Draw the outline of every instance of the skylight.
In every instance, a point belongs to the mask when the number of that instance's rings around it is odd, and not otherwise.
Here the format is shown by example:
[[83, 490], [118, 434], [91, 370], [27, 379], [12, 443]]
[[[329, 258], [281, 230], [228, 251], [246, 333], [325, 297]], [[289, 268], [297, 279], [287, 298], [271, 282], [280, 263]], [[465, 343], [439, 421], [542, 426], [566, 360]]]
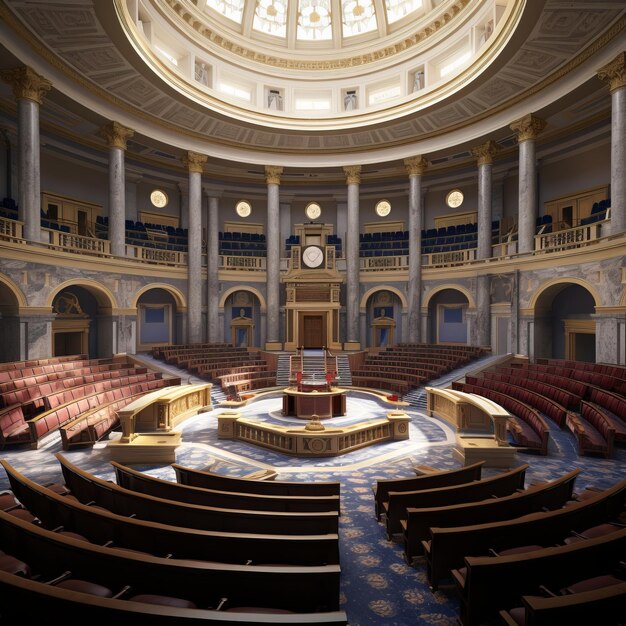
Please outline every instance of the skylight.
[[363, 33], [369, 32], [377, 28], [377, 24], [375, 8], [372, 0], [347, 0], [342, 3], [343, 29], [343, 33], [345, 37], [356, 35]]
[[280, 37], [286, 37], [287, 9], [287, 0], [257, 0], [253, 22], [253, 29], [266, 33]]
[[220, 13], [226, 17], [238, 23], [241, 23], [242, 19], [245, 0], [207, 0], [207, 5]]
[[385, 0], [385, 5], [387, 13], [387, 22], [390, 24], [395, 22], [403, 18], [414, 11], [421, 8], [423, 4], [423, 0]]
[[303, 40], [328, 40], [332, 39], [331, 9], [330, 0], [299, 0], [298, 5], [298, 15], [297, 38]]

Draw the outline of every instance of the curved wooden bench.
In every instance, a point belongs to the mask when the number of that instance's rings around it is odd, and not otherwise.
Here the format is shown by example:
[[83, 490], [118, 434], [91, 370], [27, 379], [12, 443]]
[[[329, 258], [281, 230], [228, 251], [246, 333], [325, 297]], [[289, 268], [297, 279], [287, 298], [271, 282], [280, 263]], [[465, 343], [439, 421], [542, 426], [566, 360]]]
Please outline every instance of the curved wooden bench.
[[112, 461], [118, 485], [130, 490], [166, 499], [215, 507], [249, 510], [309, 512], [320, 511], [339, 511], [340, 506], [339, 495], [324, 496], [314, 495], [283, 495], [240, 493], [179, 484], [179, 483], [160, 479]]
[[477, 556], [486, 555], [490, 549], [500, 550], [535, 544], [547, 546], [559, 543], [573, 531], [579, 532], [605, 522], [618, 518], [626, 503], [626, 478], [606, 490], [597, 493], [590, 497], [556, 510], [539, 512], [513, 519], [473, 525], [462, 525], [444, 528], [435, 526], [430, 528], [430, 537], [422, 543], [427, 562], [427, 573], [431, 588], [436, 589], [440, 580], [449, 576], [451, 569], [463, 567], [465, 556]]
[[130, 585], [130, 598], [135, 594], [153, 594], [183, 598], [191, 601], [199, 607], [217, 606], [221, 598], [227, 597], [235, 606], [256, 606], [306, 612], [339, 610], [339, 594], [340, 570], [338, 565], [315, 566], [239, 565], [158, 557], [144, 553], [97, 545], [50, 530], [0, 511], [0, 549], [24, 562], [44, 580], [53, 578], [65, 571], [70, 570], [73, 578], [85, 580], [115, 590]]
[[388, 499], [390, 492], [414, 491], [463, 484], [481, 479], [481, 471], [484, 461], [475, 463], [452, 470], [443, 470], [423, 475], [404, 478], [378, 480], [372, 488], [374, 492], [375, 502], [375, 513], [379, 520], [384, 509], [384, 504]]
[[568, 545], [548, 548], [528, 553], [496, 557], [465, 557], [465, 572], [456, 569], [452, 572], [461, 601], [460, 618], [463, 626], [477, 626], [497, 614], [499, 610], [518, 605], [522, 596], [536, 591], [541, 584], [550, 589], [561, 589], [578, 580], [602, 574], [612, 570], [626, 550], [626, 528], [614, 533]]
[[282, 512], [251, 510], [227, 509], [182, 503], [134, 492], [98, 478], [82, 470], [57, 453], [56, 456], [61, 465], [66, 485], [77, 499], [83, 503], [92, 502], [110, 511], [123, 515], [135, 514], [139, 518], [167, 524], [176, 524], [184, 520], [187, 527], [207, 530], [277, 534], [319, 534], [338, 533], [338, 512]]
[[567, 425], [578, 441], [578, 451], [580, 455], [593, 454], [599, 454], [609, 459], [613, 454], [613, 447], [616, 436], [616, 430], [602, 407], [583, 401], [581, 405], [581, 414], [568, 417]]
[[48, 528], [63, 526], [65, 530], [79, 533], [95, 543], [103, 544], [110, 541], [115, 546], [138, 550], [157, 555], [170, 554], [177, 558], [204, 560], [228, 563], [272, 563], [278, 554], [282, 563], [300, 565], [339, 564], [338, 534], [309, 535], [237, 533], [188, 528], [184, 526], [171, 525], [115, 514], [100, 507], [83, 504], [75, 498], [61, 495], [28, 479], [4, 460], [0, 461], [6, 472], [13, 492], [22, 504]]
[[553, 481], [533, 486], [510, 496], [444, 507], [424, 508], [407, 508], [407, 520], [403, 522], [405, 559], [411, 564], [414, 557], [422, 554], [422, 541], [429, 538], [431, 527], [448, 527], [479, 524], [510, 519], [546, 509], [550, 510], [562, 507], [572, 498], [575, 480], [581, 469], [576, 469]]
[[337, 482], [300, 482], [274, 481], [269, 482], [226, 476], [206, 471], [189, 468], [176, 464], [171, 464], [176, 476], [177, 482], [184, 485], [244, 493], [283, 495], [290, 496], [296, 495], [329, 496], [339, 495], [341, 483]]
[[470, 502], [476, 502], [490, 498], [498, 498], [507, 496], [524, 489], [525, 473], [529, 466], [525, 464], [506, 472], [501, 473], [491, 477], [459, 485], [441, 487], [415, 491], [389, 492], [387, 502], [383, 504], [386, 517], [386, 524], [387, 538], [391, 539], [395, 534], [402, 532], [402, 526], [401, 521], [407, 519], [407, 508], [428, 508], [444, 506], [450, 506]]

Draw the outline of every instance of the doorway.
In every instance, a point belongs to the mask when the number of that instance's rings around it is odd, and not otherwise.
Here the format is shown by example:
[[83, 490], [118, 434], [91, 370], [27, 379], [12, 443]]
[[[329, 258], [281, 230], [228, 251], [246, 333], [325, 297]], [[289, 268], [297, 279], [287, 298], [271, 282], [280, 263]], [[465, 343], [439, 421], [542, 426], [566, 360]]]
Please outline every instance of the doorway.
[[324, 340], [325, 334], [325, 315], [321, 314], [302, 314], [302, 347], [309, 348], [320, 349], [326, 345]]
[[59, 356], [76, 355], [85, 353], [84, 346], [85, 342], [84, 337], [82, 332], [56, 332], [54, 335], [54, 349], [53, 356]]

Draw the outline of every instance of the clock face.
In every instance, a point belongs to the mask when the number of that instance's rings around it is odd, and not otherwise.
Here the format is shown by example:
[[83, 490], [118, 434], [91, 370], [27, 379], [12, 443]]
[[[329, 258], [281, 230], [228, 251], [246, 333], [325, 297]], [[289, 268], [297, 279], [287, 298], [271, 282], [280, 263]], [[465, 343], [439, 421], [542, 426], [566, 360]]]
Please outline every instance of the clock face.
[[150, 197], [151, 203], [156, 207], [161, 208], [165, 207], [168, 203], [168, 198], [167, 194], [163, 191], [158, 189], [156, 189], [151, 192]]
[[448, 193], [446, 200], [447, 205], [452, 208], [456, 208], [462, 204], [464, 197], [463, 193], [460, 190], [456, 189]]
[[380, 200], [376, 205], [375, 209], [378, 216], [383, 217], [388, 216], [391, 210], [391, 205], [389, 201], [385, 200]]
[[317, 268], [323, 263], [324, 259], [324, 252], [320, 247], [316, 246], [309, 246], [302, 252], [302, 258], [303, 262], [307, 267], [312, 268]]
[[251, 206], [248, 201], [243, 200], [238, 202], [236, 206], [236, 210], [237, 214], [241, 217], [248, 217], [251, 213]]
[[315, 203], [311, 203], [306, 207], [305, 212], [308, 218], [312, 220], [319, 218], [321, 214], [321, 208], [319, 204]]

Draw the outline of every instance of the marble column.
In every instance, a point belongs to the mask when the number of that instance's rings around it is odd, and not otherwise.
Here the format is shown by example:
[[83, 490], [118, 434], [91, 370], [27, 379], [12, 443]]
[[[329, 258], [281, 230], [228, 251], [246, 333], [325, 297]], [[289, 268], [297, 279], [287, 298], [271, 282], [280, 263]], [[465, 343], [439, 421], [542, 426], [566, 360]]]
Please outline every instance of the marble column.
[[472, 149], [473, 155], [477, 158], [478, 170], [478, 209], [477, 214], [478, 240], [477, 259], [489, 259], [492, 255], [492, 210], [493, 206], [492, 189], [492, 167], [493, 159], [499, 148], [495, 142], [491, 140]]
[[133, 136], [134, 131], [114, 121], [113, 121], [100, 129], [99, 135], [106, 140], [109, 148], [109, 237], [112, 255], [121, 257], [126, 255], [125, 238], [125, 224], [126, 220], [125, 199], [125, 152], [128, 139]]
[[598, 73], [599, 78], [608, 83], [610, 89], [612, 113], [611, 134], [611, 234], [617, 234], [626, 231], [626, 52], [622, 52], [612, 62], [602, 68]]
[[534, 237], [536, 232], [537, 204], [536, 139], [540, 132], [545, 128], [546, 121], [529, 114], [509, 125], [516, 134], [519, 145], [519, 179], [518, 202], [518, 253], [527, 253], [534, 251]]
[[477, 275], [476, 292], [476, 307], [475, 330], [474, 336], [475, 338], [475, 345], [485, 347], [491, 345], [491, 317], [490, 294], [490, 275]]
[[415, 156], [404, 161], [409, 177], [409, 214], [408, 218], [409, 248], [408, 271], [409, 275], [408, 286], [408, 343], [419, 343], [421, 339], [420, 324], [422, 280], [421, 275], [422, 266], [421, 262], [422, 252], [421, 232], [424, 222], [424, 197], [422, 191], [422, 176], [429, 164], [423, 156]]
[[346, 340], [343, 345], [347, 349], [360, 349], [359, 309], [360, 305], [359, 290], [359, 191], [361, 166], [344, 166], [343, 170], [346, 176], [347, 190], [347, 227], [345, 251], [346, 259]]
[[218, 278], [219, 264], [219, 223], [218, 219], [219, 211], [219, 198], [215, 195], [209, 195], [208, 202], [207, 237], [208, 238], [207, 247], [207, 339], [209, 343], [216, 343], [222, 340], [222, 333], [220, 333], [218, 310], [219, 306], [219, 282]]
[[202, 343], [202, 282], [201, 273], [202, 261], [201, 257], [202, 251], [202, 198], [201, 181], [204, 165], [208, 156], [189, 151], [183, 159], [183, 164], [188, 168], [189, 176], [189, 204], [188, 251], [187, 256], [188, 260], [187, 329], [187, 343]]
[[180, 207], [179, 211], [180, 227], [184, 229], [189, 228], [188, 219], [189, 214], [188, 207], [189, 197], [188, 188], [188, 184], [184, 183], [178, 183], [179, 193]]
[[277, 166], [265, 166], [267, 190], [267, 224], [266, 241], [267, 245], [266, 272], [267, 319], [266, 324], [266, 338], [265, 345], [267, 350], [274, 350], [281, 349], [280, 335], [280, 252], [282, 247], [280, 240], [280, 202], [279, 197], [280, 177], [284, 168]]
[[27, 66], [1, 71], [0, 75], [4, 81], [10, 84], [18, 104], [18, 201], [19, 219], [24, 222], [23, 237], [31, 241], [41, 241], [40, 213], [41, 209], [40, 186], [41, 173], [40, 166], [40, 143], [39, 110], [44, 94], [51, 89], [52, 83]]

